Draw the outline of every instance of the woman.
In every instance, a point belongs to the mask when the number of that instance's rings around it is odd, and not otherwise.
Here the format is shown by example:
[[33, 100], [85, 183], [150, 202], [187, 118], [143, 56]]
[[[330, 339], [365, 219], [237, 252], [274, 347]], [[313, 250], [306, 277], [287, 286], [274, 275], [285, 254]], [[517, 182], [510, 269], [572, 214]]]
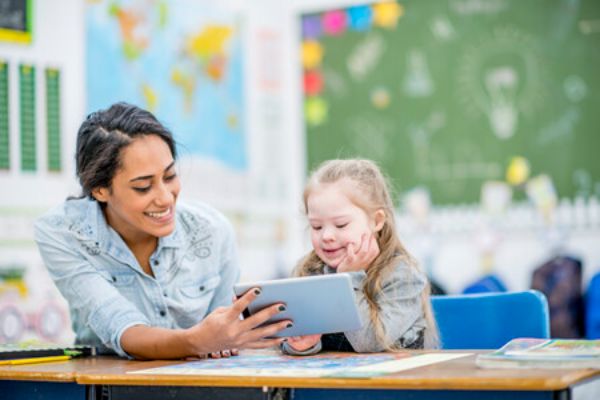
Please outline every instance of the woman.
[[119, 103], [90, 115], [80, 127], [77, 139], [76, 170], [83, 192], [80, 198], [70, 199], [38, 220], [35, 226], [35, 236], [40, 252], [53, 280], [69, 304], [76, 342], [99, 346], [101, 350], [114, 350], [118, 355], [144, 359], [163, 359], [212, 355], [216, 357], [235, 355], [238, 348], [263, 348], [278, 345], [282, 339], [265, 339], [288, 326], [289, 320], [261, 327], [265, 321], [286, 308], [281, 304], [276, 304], [245, 320], [240, 320], [239, 315], [261, 292], [253, 289], [231, 304], [232, 287], [239, 275], [232, 227], [221, 214], [206, 205], [192, 207], [177, 203], [180, 185], [175, 166], [176, 150], [172, 135], [152, 114], [133, 105]]

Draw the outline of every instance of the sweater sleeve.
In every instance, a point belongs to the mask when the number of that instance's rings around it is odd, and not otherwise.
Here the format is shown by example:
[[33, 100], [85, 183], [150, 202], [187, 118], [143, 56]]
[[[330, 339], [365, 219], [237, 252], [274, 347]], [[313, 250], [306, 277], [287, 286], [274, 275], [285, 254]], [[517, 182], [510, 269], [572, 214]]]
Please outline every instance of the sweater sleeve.
[[[379, 307], [379, 321], [383, 328], [387, 344], [399, 343], [408, 345], [419, 339], [426, 325], [422, 306], [421, 295], [426, 286], [426, 279], [419, 270], [408, 265], [401, 264], [394, 271], [383, 283], [381, 292], [375, 297]], [[378, 340], [375, 327], [371, 319], [369, 306], [364, 294], [363, 287], [366, 275], [364, 271], [351, 273], [358, 308], [363, 324], [359, 330], [343, 332], [356, 352], [376, 352], [385, 350], [385, 345]]]

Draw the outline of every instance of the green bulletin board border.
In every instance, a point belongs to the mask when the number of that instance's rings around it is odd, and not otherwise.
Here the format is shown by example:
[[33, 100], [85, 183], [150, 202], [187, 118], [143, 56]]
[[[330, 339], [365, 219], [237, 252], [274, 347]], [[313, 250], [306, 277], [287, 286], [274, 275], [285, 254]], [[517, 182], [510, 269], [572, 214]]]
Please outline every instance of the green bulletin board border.
[[35, 111], [36, 99], [35, 95], [36, 77], [36, 67], [32, 65], [21, 64], [19, 67], [19, 75], [20, 131], [21, 153], [21, 171], [34, 171], [37, 169], [36, 151], [37, 146], [36, 139], [36, 126]]
[[10, 153], [9, 110], [9, 65], [7, 62], [0, 60], [0, 170], [8, 170], [10, 167]]
[[56, 172], [61, 171], [61, 152], [60, 107], [60, 83], [61, 73], [59, 69], [53, 68], [45, 68], [46, 97], [46, 117], [47, 139], [47, 167], [49, 171]]

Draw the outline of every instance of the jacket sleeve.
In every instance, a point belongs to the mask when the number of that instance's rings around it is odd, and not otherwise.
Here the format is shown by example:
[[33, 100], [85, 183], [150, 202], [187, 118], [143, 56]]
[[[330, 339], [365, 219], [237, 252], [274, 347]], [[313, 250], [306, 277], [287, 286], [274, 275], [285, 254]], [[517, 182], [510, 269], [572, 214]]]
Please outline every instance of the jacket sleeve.
[[35, 225], [35, 238], [42, 258], [54, 282], [67, 301], [71, 311], [71, 318], [75, 315], [80, 322], [88, 327], [98, 336], [105, 346], [113, 349], [121, 356], [129, 357], [122, 348], [120, 342], [121, 336], [126, 329], [135, 325], [150, 325], [148, 318], [144, 315], [110, 283], [111, 276], [105, 276], [93, 266], [75, 247], [77, 239], [71, 235], [53, 228], [52, 224], [47, 221], [38, 221]]
[[[388, 343], [411, 343], [418, 338], [425, 326], [422, 307], [421, 294], [426, 286], [425, 277], [415, 268], [402, 264], [383, 283], [382, 290], [377, 296], [376, 300], [379, 306], [379, 320], [383, 326], [386, 337]], [[351, 273], [357, 304], [363, 325], [359, 330], [343, 332], [356, 352], [373, 352], [384, 351], [385, 347], [377, 338], [375, 328], [370, 316], [370, 310], [363, 291], [363, 284], [367, 274], [363, 271]]]

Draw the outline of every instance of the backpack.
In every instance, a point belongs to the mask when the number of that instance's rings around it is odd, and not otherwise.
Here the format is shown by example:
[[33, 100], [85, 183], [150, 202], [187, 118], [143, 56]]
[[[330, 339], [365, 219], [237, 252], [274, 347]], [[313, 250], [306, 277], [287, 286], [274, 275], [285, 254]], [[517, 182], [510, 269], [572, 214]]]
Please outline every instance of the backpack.
[[533, 273], [531, 288], [538, 290], [546, 295], [549, 307], [551, 337], [566, 338], [581, 338], [584, 334], [584, 305], [582, 293], [582, 262], [574, 257], [564, 256], [558, 256], [551, 259], [536, 269]]

